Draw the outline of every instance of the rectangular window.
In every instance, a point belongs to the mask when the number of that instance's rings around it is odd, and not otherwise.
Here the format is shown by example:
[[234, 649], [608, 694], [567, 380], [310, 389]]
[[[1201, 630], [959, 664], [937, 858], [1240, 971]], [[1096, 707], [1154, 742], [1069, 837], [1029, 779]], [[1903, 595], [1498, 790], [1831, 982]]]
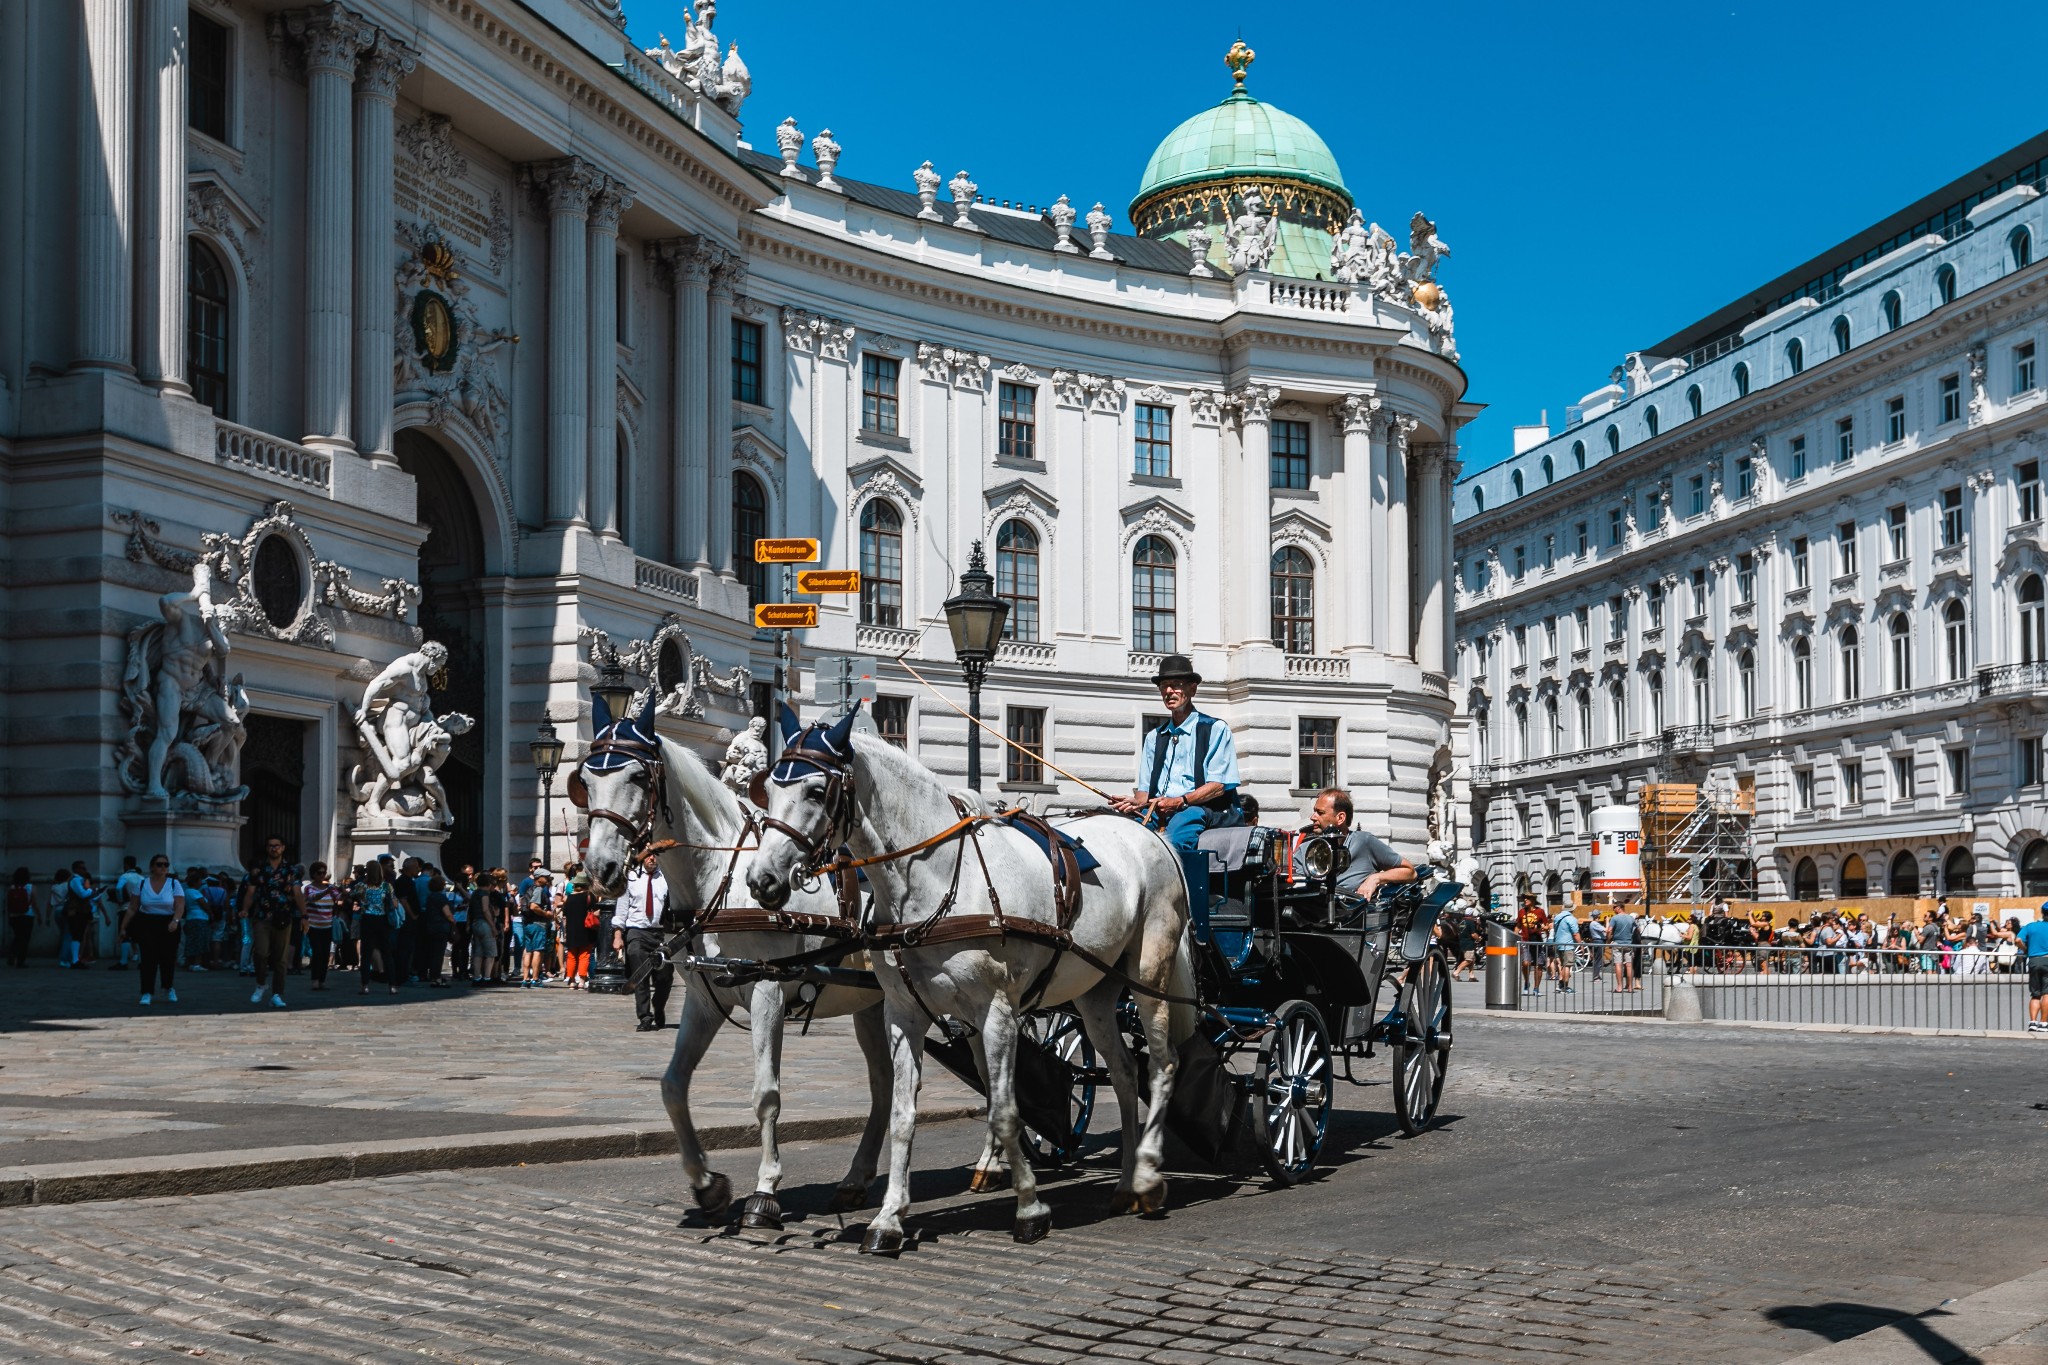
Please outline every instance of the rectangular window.
[[1810, 568], [1809, 541], [1807, 537], [1801, 536], [1793, 539], [1791, 543], [1791, 557], [1795, 587], [1802, 588], [1810, 586]]
[[1523, 805], [1516, 808], [1519, 837], [1525, 841], [1533, 837], [1533, 826], [1531, 812], [1529, 806]]
[[1747, 605], [1755, 603], [1755, 557], [1753, 553], [1745, 552], [1738, 555], [1736, 559], [1737, 602]]
[[865, 354], [862, 358], [862, 428], [867, 432], [889, 436], [899, 436], [899, 414], [898, 399], [901, 361], [893, 358]]
[[1706, 509], [1706, 482], [1703, 475], [1694, 475], [1688, 481], [1688, 518], [1695, 518], [1703, 515]]
[[2014, 394], [2028, 393], [2037, 387], [2036, 366], [2036, 345], [2032, 342], [2025, 342], [2014, 347], [2013, 353], [2014, 367], [2013, 372]]
[[1790, 480], [1802, 479], [1807, 473], [1808, 460], [1805, 436], [1795, 436], [1790, 439]]
[[1845, 465], [1853, 462], [1855, 452], [1854, 431], [1854, 419], [1850, 417], [1841, 419], [1836, 422], [1836, 464]]
[[[1627, 627], [1627, 599], [1621, 595], [1614, 595], [1607, 600], [1608, 615], [1609, 639], [1618, 641], [1625, 638]], [[1585, 609], [1580, 608], [1582, 622]]]
[[1028, 461], [1037, 459], [1035, 440], [1035, 386], [1003, 382], [999, 386], [999, 454], [1003, 457]]
[[1905, 401], [1903, 396], [1895, 396], [1886, 400], [1886, 440], [1888, 444], [1896, 444], [1905, 440], [1906, 428]]
[[1891, 762], [1891, 787], [1893, 800], [1913, 800], [1916, 794], [1915, 783], [1914, 759], [1911, 754], [1893, 755]]
[[1960, 420], [1962, 413], [1962, 404], [1960, 388], [1960, 377], [1957, 373], [1941, 377], [1939, 384], [1940, 422], [1946, 424]]
[[1648, 529], [1655, 531], [1661, 526], [1664, 512], [1664, 499], [1654, 490], [1651, 495], [1647, 506], [1646, 519]]
[[1583, 649], [1590, 646], [1590, 625], [1589, 608], [1582, 605], [1574, 609], [1575, 648]]
[[2040, 466], [2038, 461], [2026, 461], [2018, 464], [2015, 469], [2018, 522], [2029, 523], [2039, 521], [2041, 517], [2041, 491]]
[[880, 736], [886, 741], [901, 749], [907, 749], [909, 701], [908, 697], [879, 695], [873, 703], [873, 718]]
[[1309, 486], [1309, 423], [1305, 421], [1276, 419], [1271, 423], [1270, 440], [1270, 486], [1274, 488], [1306, 490]]
[[1707, 571], [1703, 568], [1695, 568], [1690, 571], [1691, 618], [1703, 618], [1707, 613]]
[[1524, 546], [1516, 545], [1513, 551], [1513, 565], [1512, 576], [1513, 580], [1519, 582], [1526, 574], [1526, 551]]
[[1576, 522], [1575, 533], [1576, 553], [1578, 557], [1583, 559], [1588, 553], [1589, 547], [1588, 524], [1584, 521]]
[[1135, 474], [1161, 478], [1172, 478], [1172, 409], [1163, 405], [1139, 404], [1136, 413]]
[[1623, 543], [1624, 531], [1624, 514], [1621, 508], [1610, 509], [1609, 516], [1609, 525], [1608, 544], [1612, 547], [1618, 547]]
[[1551, 659], [1557, 657], [1558, 649], [1557, 619], [1554, 615], [1545, 618], [1543, 623], [1545, 636], [1545, 657]]
[[1647, 595], [1651, 628], [1661, 628], [1664, 623], [1665, 592], [1661, 580], [1649, 583]]
[[1735, 465], [1736, 479], [1736, 491], [1735, 496], [1738, 500], [1747, 499], [1754, 490], [1754, 462], [1750, 456], [1738, 457]]
[[1887, 540], [1890, 563], [1903, 562], [1907, 557], [1907, 509], [1901, 504], [1887, 509]]
[[2018, 743], [2018, 786], [2034, 786], [2042, 783], [2043, 741], [2041, 736], [2021, 737]]
[[1842, 784], [1841, 802], [1845, 805], [1852, 806], [1861, 805], [1864, 799], [1862, 763], [1857, 760], [1843, 760], [1840, 765]]
[[1838, 525], [1836, 534], [1839, 564], [1839, 576], [1854, 575], [1857, 571], [1856, 542], [1857, 542], [1855, 522], [1843, 522]]
[[1543, 558], [1543, 567], [1547, 571], [1555, 568], [1555, 535], [1545, 535]]
[[1956, 746], [1945, 751], [1948, 786], [1949, 793], [1953, 795], [1967, 795], [1970, 791], [1969, 768], [1969, 748]]
[[232, 44], [232, 29], [195, 11], [189, 11], [189, 50], [188, 123], [191, 128], [223, 144], [229, 141]]
[[1958, 486], [1940, 490], [1941, 521], [1941, 542], [1944, 547], [1951, 547], [1960, 544], [1964, 536], [1962, 487]]
[[762, 347], [763, 327], [759, 324], [735, 318], [731, 322], [732, 367], [732, 400], [759, 406], [763, 402], [762, 379]]
[[1008, 707], [1006, 721], [1006, 736], [1011, 743], [1007, 747], [1006, 780], [1012, 783], [1039, 784], [1044, 782], [1043, 745], [1045, 711], [1041, 708]]
[[1334, 718], [1301, 717], [1298, 723], [1298, 787], [1304, 790], [1317, 791], [1337, 784], [1337, 735], [1338, 721]]
[[1794, 805], [1796, 810], [1809, 813], [1814, 807], [1814, 775], [1810, 767], [1794, 770]]
[[1528, 661], [1527, 652], [1527, 625], [1519, 624], [1514, 627], [1512, 636], [1514, 647], [1514, 666], [1518, 668], [1526, 667]]

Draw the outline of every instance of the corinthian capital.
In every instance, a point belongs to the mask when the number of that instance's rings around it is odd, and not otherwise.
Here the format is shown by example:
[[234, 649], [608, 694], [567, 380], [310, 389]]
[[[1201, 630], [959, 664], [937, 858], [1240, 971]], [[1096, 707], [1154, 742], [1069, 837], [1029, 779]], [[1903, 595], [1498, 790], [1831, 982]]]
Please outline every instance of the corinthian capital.
[[523, 170], [525, 183], [546, 212], [587, 215], [595, 197], [603, 191], [607, 181], [604, 174], [580, 158], [572, 156], [554, 161], [528, 164]]
[[1238, 413], [1241, 420], [1264, 422], [1270, 420], [1272, 409], [1281, 397], [1280, 387], [1253, 383], [1245, 386], [1228, 395], [1231, 405]]
[[1348, 395], [1338, 403], [1338, 414], [1342, 430], [1347, 434], [1368, 434], [1381, 411], [1382, 401], [1377, 395]]
[[633, 205], [636, 195], [620, 181], [607, 177], [602, 192], [592, 199], [589, 214], [592, 227], [601, 232], [616, 233], [623, 213]]
[[328, 3], [283, 16], [285, 31], [301, 46], [308, 73], [337, 72], [353, 80], [359, 56], [376, 40], [377, 30], [362, 17], [336, 3]]
[[373, 47], [361, 57], [356, 69], [357, 88], [359, 93], [390, 102], [394, 100], [400, 83], [417, 67], [418, 54], [389, 34], [379, 31]]
[[738, 295], [744, 288], [747, 276], [746, 263], [740, 255], [710, 245], [710, 250], [717, 252], [717, 258], [712, 266], [711, 287], [712, 292], [729, 298]]

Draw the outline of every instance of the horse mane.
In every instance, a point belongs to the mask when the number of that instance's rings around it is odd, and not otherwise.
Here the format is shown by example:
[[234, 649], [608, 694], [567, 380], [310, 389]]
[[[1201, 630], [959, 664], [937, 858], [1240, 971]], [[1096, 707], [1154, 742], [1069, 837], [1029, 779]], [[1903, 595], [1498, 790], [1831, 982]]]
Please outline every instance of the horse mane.
[[718, 779], [707, 761], [694, 750], [663, 736], [660, 740], [665, 761], [675, 778], [674, 785], [685, 811], [718, 841], [736, 839], [745, 822], [738, 797]]

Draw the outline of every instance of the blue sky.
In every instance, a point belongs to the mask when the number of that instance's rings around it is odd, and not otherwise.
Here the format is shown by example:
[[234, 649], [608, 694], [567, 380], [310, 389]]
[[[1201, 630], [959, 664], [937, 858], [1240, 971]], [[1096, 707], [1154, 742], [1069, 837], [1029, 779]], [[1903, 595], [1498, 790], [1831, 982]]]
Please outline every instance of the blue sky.
[[[965, 166], [990, 198], [1045, 204], [1064, 191], [1082, 208], [1101, 198], [1125, 230], [1124, 212], [1152, 148], [1175, 124], [1229, 93], [1222, 55], [1239, 32], [1258, 54], [1248, 88], [1312, 125], [1330, 145], [1362, 210], [1396, 232], [1416, 208], [1430, 212], [1454, 254], [1440, 276], [1452, 295], [1471, 399], [1490, 406], [1461, 438], [1468, 469], [1505, 457], [1513, 425], [1551, 417], [1601, 382], [1626, 351], [1649, 345], [2048, 126], [2048, 109], [2024, 67], [2048, 35], [2048, 10], [2030, 5], [1777, 4], [1344, 6], [1326, 3], [1001, 5], [902, 0], [881, 7], [724, 0], [715, 27], [724, 42], [738, 41], [755, 83], [743, 116], [749, 141], [772, 152], [774, 125], [793, 114], [808, 136], [828, 124], [843, 147], [842, 173], [910, 189], [910, 170], [929, 157], [945, 176]], [[681, 41], [680, 0], [626, 0], [630, 33], [648, 47], [662, 30]]]

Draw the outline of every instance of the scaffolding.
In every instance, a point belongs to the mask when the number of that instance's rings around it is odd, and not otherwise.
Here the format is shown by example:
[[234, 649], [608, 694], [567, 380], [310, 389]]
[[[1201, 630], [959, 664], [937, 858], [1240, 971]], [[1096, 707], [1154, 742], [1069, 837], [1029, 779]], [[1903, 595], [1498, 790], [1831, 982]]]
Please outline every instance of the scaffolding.
[[1753, 779], [1745, 777], [1736, 784], [1644, 784], [1639, 794], [1645, 893], [1648, 904], [1710, 904], [1715, 898], [1746, 899], [1754, 895], [1753, 835], [1755, 800]]

